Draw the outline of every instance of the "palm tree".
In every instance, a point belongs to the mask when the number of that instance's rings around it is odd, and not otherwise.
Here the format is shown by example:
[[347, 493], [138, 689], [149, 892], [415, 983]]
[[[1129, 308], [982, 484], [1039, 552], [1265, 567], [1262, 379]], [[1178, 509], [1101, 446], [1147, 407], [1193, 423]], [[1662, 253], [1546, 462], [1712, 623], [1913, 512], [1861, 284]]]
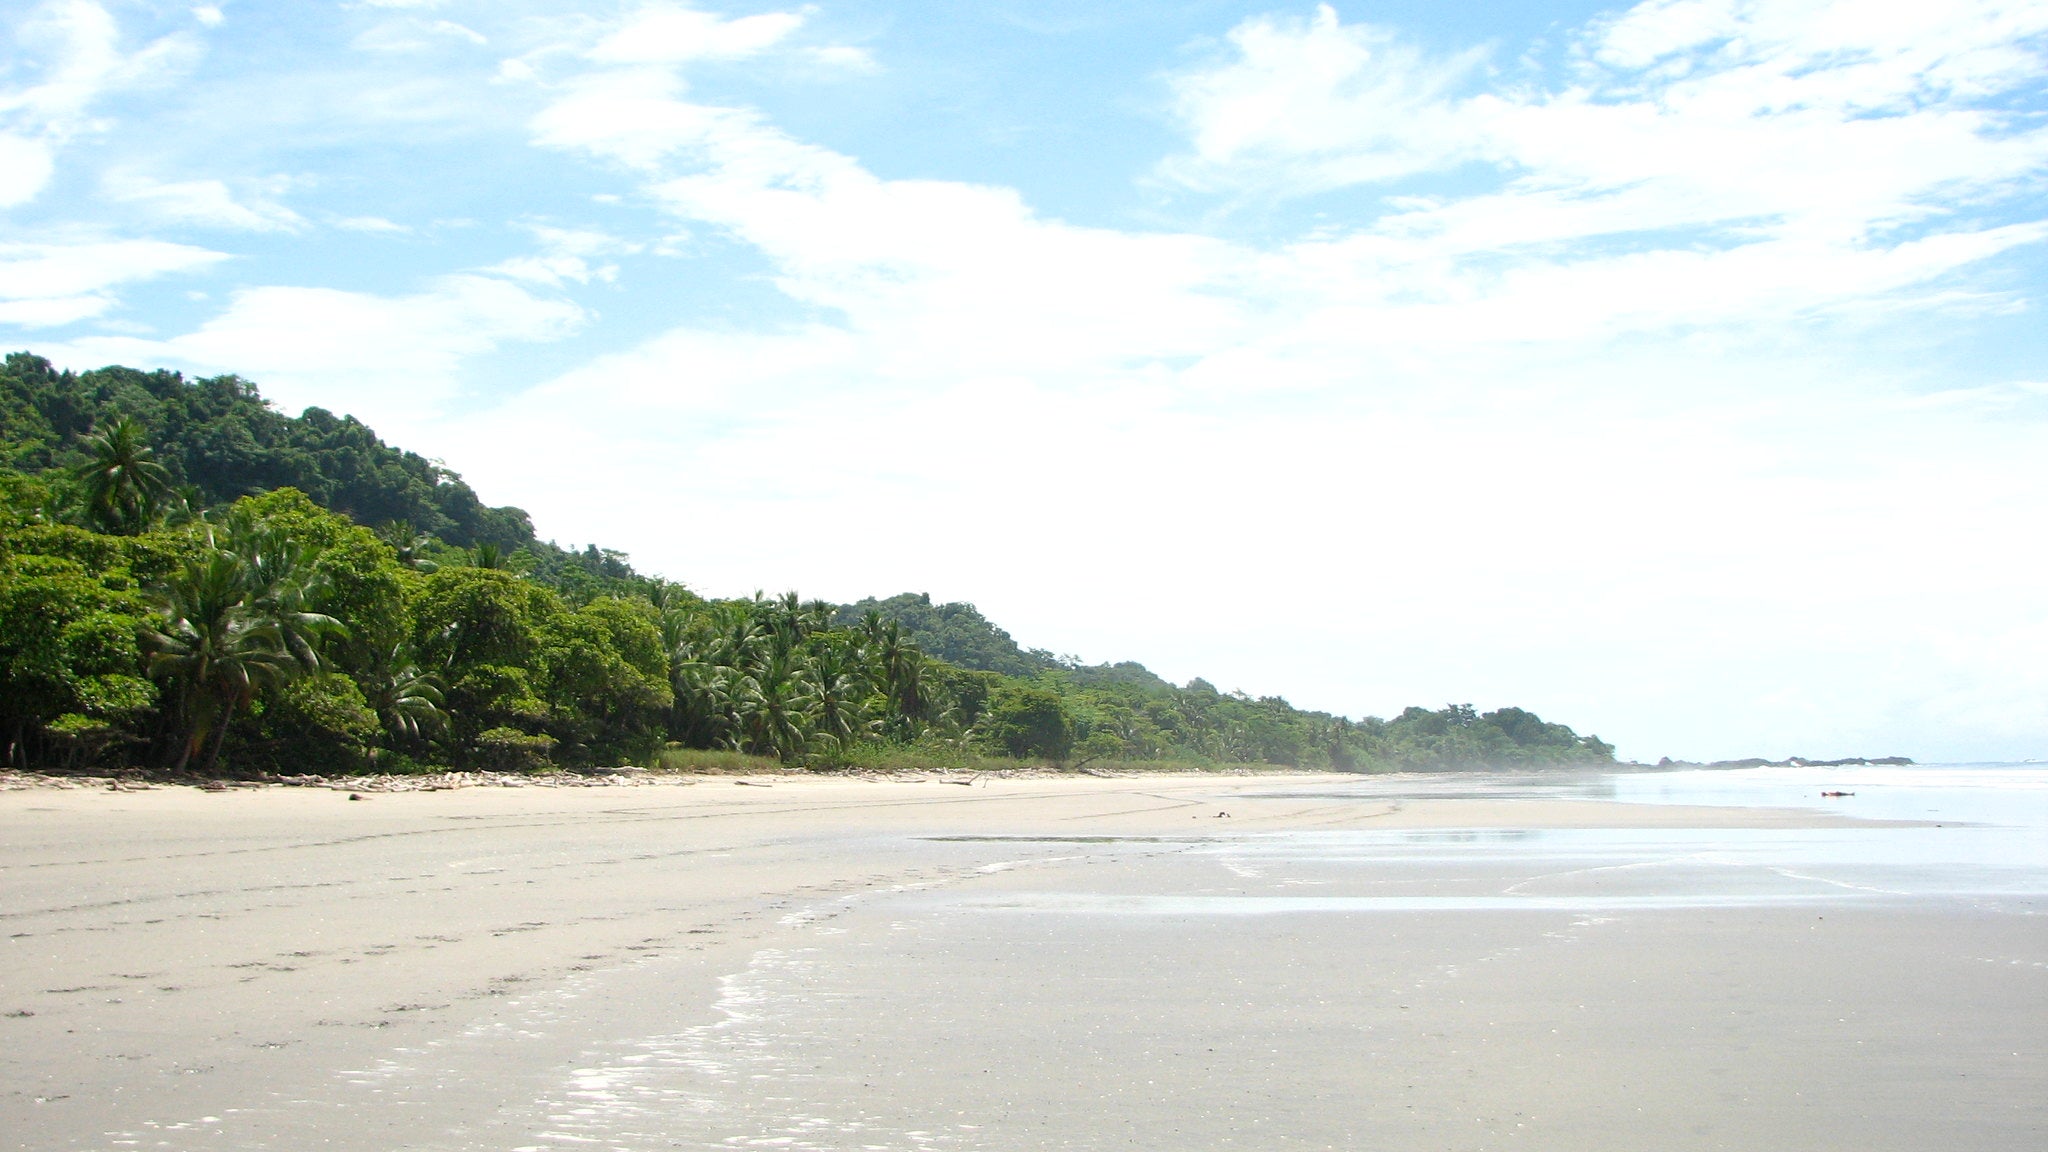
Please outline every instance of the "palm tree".
[[741, 677], [735, 686], [734, 703], [741, 725], [742, 751], [773, 754], [787, 763], [801, 757], [809, 748], [814, 716], [811, 711], [813, 694], [802, 669], [792, 665], [784, 653], [771, 653], [769, 660], [753, 674]]
[[441, 683], [437, 676], [421, 671], [409, 644], [401, 642], [390, 652], [385, 666], [387, 671], [374, 680], [370, 703], [389, 731], [405, 740], [416, 741], [429, 729], [437, 728], [447, 721]]
[[377, 536], [394, 550], [401, 565], [424, 574], [433, 574], [440, 565], [423, 557], [423, 549], [433, 541], [433, 537], [420, 531], [408, 520], [398, 520], [384, 523], [375, 530]]
[[132, 418], [122, 417], [104, 432], [84, 437], [83, 446], [92, 458], [72, 470], [72, 478], [81, 485], [87, 522], [101, 531], [119, 535], [136, 535], [148, 528], [158, 508], [171, 489], [171, 474], [155, 460], [143, 427]]
[[210, 516], [201, 491], [196, 485], [177, 485], [165, 498], [163, 509], [163, 524], [173, 527], [186, 526], [206, 523]]
[[321, 667], [318, 646], [326, 636], [347, 634], [335, 618], [305, 610], [304, 604], [316, 586], [306, 548], [275, 532], [243, 526], [242, 533], [229, 535], [233, 547], [210, 546], [151, 592], [159, 619], [141, 635], [149, 651], [149, 673], [175, 687], [175, 714], [184, 731], [174, 769], [182, 772], [212, 737], [199, 767], [204, 771], [215, 765], [232, 719], [261, 693]]
[[802, 677], [799, 694], [793, 702], [798, 712], [807, 718], [819, 736], [844, 752], [865, 729], [866, 718], [860, 701], [865, 692], [863, 682], [866, 678], [860, 662], [858, 650], [845, 643], [827, 643], [813, 648], [807, 676]]
[[887, 724], [891, 737], [912, 740], [929, 721], [930, 704], [924, 682], [924, 656], [915, 643], [903, 637], [899, 621], [882, 621], [878, 613], [869, 611], [860, 628], [866, 640], [865, 655], [890, 711]]
[[245, 517], [231, 518], [227, 527], [227, 548], [243, 565], [248, 607], [256, 614], [273, 622], [287, 651], [309, 671], [320, 668], [319, 646], [323, 638], [341, 628], [337, 620], [306, 609], [330, 588], [326, 575], [318, 570], [319, 549], [270, 525]]

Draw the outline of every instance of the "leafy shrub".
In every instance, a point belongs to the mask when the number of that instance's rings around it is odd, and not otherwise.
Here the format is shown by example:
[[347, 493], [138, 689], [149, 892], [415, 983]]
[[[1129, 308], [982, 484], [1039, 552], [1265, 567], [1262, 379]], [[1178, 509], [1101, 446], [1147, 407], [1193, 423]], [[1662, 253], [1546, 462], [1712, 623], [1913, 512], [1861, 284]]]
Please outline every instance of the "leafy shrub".
[[530, 734], [508, 727], [499, 727], [484, 731], [476, 739], [476, 767], [491, 771], [515, 772], [540, 770], [550, 766], [556, 741], [552, 736]]

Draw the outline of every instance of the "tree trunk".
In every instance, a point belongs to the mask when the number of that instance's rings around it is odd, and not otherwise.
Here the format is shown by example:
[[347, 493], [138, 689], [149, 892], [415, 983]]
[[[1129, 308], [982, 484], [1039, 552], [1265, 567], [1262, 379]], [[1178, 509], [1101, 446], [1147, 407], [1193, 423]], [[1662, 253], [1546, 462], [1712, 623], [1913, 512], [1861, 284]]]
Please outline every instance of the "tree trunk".
[[218, 722], [218, 728], [214, 736], [213, 745], [203, 764], [203, 771], [210, 774], [216, 766], [237, 702], [234, 698], [229, 698]]

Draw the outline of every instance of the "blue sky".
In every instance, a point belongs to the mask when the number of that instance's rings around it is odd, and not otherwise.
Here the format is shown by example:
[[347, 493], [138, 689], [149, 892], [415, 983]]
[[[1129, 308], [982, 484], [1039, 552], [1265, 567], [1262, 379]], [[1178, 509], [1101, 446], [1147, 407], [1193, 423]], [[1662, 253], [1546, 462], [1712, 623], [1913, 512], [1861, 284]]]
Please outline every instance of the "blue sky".
[[1924, 759], [2048, 755], [2048, 338], [2039, 313], [2048, 289], [2048, 1], [1653, 0], [1645, 4], [850, 3], [709, 5], [438, 0], [184, 4], [53, 0], [0, 4], [0, 333], [72, 368], [117, 363], [249, 376], [288, 411], [312, 404], [357, 414], [396, 443], [442, 459], [563, 544], [601, 543], [711, 595], [790, 588], [839, 601], [912, 589], [975, 602], [1027, 643], [1357, 715], [1450, 701], [1529, 706], [1646, 756], [1908, 754]]

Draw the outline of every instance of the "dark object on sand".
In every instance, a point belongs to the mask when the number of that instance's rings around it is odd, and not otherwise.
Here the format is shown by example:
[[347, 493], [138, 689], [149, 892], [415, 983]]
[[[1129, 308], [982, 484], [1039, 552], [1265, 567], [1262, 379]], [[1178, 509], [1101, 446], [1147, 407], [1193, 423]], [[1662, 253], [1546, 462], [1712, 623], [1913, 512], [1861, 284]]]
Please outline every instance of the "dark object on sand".
[[1856, 793], [1844, 791], [1823, 791], [1820, 796], [1828, 798], [1854, 796]]

